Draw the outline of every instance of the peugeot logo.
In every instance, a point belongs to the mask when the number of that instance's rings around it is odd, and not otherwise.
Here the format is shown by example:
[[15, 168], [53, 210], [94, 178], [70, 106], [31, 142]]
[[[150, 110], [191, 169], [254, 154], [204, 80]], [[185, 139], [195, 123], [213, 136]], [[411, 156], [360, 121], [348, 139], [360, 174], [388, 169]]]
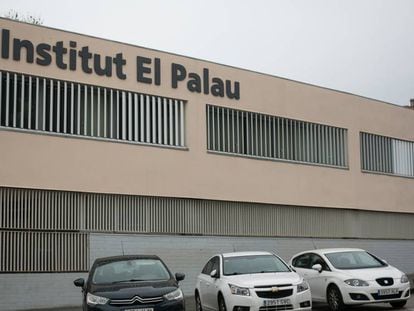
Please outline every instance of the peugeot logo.
[[279, 288], [277, 287], [273, 287], [272, 286], [271, 291], [274, 293], [279, 291]]

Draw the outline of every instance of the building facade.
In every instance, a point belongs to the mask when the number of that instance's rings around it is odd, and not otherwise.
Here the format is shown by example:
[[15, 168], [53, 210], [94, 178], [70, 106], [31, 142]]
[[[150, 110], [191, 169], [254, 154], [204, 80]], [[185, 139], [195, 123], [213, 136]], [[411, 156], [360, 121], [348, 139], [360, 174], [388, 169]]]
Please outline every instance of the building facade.
[[287, 260], [295, 253], [303, 250], [330, 246], [361, 247], [376, 253], [409, 274], [414, 272], [414, 151], [414, 111], [363, 97], [263, 74], [154, 50], [44, 27], [0, 19], [0, 269], [0, 310], [22, 310], [32, 308], [72, 306], [81, 304], [80, 291], [71, 284], [74, 279], [85, 275], [94, 259], [103, 256], [140, 253], [160, 255], [175, 272], [184, 272], [188, 276], [182, 284], [185, 294], [192, 296], [196, 277], [208, 257], [218, 252], [238, 250], [269, 250], [277, 253]]

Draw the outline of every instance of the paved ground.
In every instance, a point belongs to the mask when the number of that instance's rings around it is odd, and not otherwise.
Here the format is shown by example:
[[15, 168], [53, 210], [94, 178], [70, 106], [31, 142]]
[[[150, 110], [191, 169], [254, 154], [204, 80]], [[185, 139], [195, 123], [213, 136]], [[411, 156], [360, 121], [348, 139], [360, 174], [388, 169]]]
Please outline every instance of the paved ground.
[[[395, 310], [388, 304], [376, 304], [374, 305], [366, 305], [359, 307], [354, 307], [348, 309], [351, 311], [378, 311]], [[186, 297], [186, 311], [195, 311], [194, 302], [194, 297]], [[405, 308], [401, 310], [408, 311], [414, 311], [414, 297], [412, 296], [409, 301]], [[323, 305], [314, 305], [313, 310], [318, 311], [328, 311], [327, 306]], [[59, 311], [81, 311], [81, 308], [59, 308]], [[37, 309], [36, 311], [57, 311], [53, 309], [45, 309], [41, 310]]]

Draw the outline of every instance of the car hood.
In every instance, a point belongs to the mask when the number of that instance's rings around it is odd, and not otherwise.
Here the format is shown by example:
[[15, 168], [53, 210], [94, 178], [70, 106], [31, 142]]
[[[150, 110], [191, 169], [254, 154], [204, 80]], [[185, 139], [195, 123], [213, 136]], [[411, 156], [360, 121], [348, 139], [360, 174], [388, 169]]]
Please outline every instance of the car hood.
[[247, 274], [230, 276], [226, 276], [227, 282], [238, 286], [252, 288], [256, 286], [275, 286], [285, 284], [296, 284], [301, 281], [301, 277], [297, 273], [293, 272], [284, 272], [280, 273], [269, 273]]
[[397, 279], [401, 278], [402, 272], [397, 269], [396, 268], [391, 266], [386, 266], [388, 267], [372, 268], [364, 269], [342, 270], [338, 270], [342, 273], [350, 278], [355, 278], [362, 279], [367, 281], [371, 281], [380, 278], [385, 278], [385, 277]]
[[133, 282], [113, 284], [99, 284], [101, 285], [91, 284], [89, 291], [90, 293], [95, 295], [111, 299], [130, 299], [136, 296], [143, 298], [159, 297], [164, 295], [177, 289], [178, 287], [177, 283], [173, 280], [167, 280], [169, 281], [147, 282]]

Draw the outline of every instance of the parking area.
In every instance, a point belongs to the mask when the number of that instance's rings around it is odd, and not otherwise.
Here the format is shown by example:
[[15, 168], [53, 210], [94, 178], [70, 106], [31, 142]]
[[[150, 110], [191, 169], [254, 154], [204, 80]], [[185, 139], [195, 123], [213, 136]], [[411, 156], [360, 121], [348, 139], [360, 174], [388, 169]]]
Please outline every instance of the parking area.
[[[365, 305], [357, 307], [350, 307], [347, 309], [354, 311], [376, 311], [395, 310], [388, 304], [376, 304], [374, 305]], [[414, 300], [410, 299], [408, 303], [404, 309], [400, 309], [403, 310], [410, 311], [414, 311]], [[313, 310], [322, 311], [327, 311], [330, 309], [325, 305], [313, 305], [315, 306], [311, 309]]]
[[[395, 310], [388, 304], [376, 304], [374, 305], [365, 305], [357, 307], [350, 307], [349, 310], [356, 311], [376, 311]], [[187, 297], [186, 300], [186, 311], [195, 311], [194, 297]], [[414, 299], [410, 298], [408, 303], [405, 308], [400, 310], [410, 311], [414, 311]], [[320, 304], [313, 306], [312, 310], [319, 311], [329, 311], [329, 309], [326, 305]]]
[[[347, 309], [354, 311], [376, 311], [397, 310], [392, 308], [389, 304], [376, 304], [374, 305], [365, 305], [357, 307], [351, 307]], [[195, 311], [194, 297], [186, 297], [186, 311]], [[401, 309], [407, 311], [414, 311], [414, 298], [411, 297], [408, 302], [405, 308]], [[318, 311], [330, 311], [326, 305], [319, 304], [321, 305], [314, 305], [313, 310]], [[82, 307], [76, 308], [60, 308], [60, 311], [82, 311]], [[35, 310], [27, 310], [30, 311], [50, 311], [53, 309], [37, 309]]]

